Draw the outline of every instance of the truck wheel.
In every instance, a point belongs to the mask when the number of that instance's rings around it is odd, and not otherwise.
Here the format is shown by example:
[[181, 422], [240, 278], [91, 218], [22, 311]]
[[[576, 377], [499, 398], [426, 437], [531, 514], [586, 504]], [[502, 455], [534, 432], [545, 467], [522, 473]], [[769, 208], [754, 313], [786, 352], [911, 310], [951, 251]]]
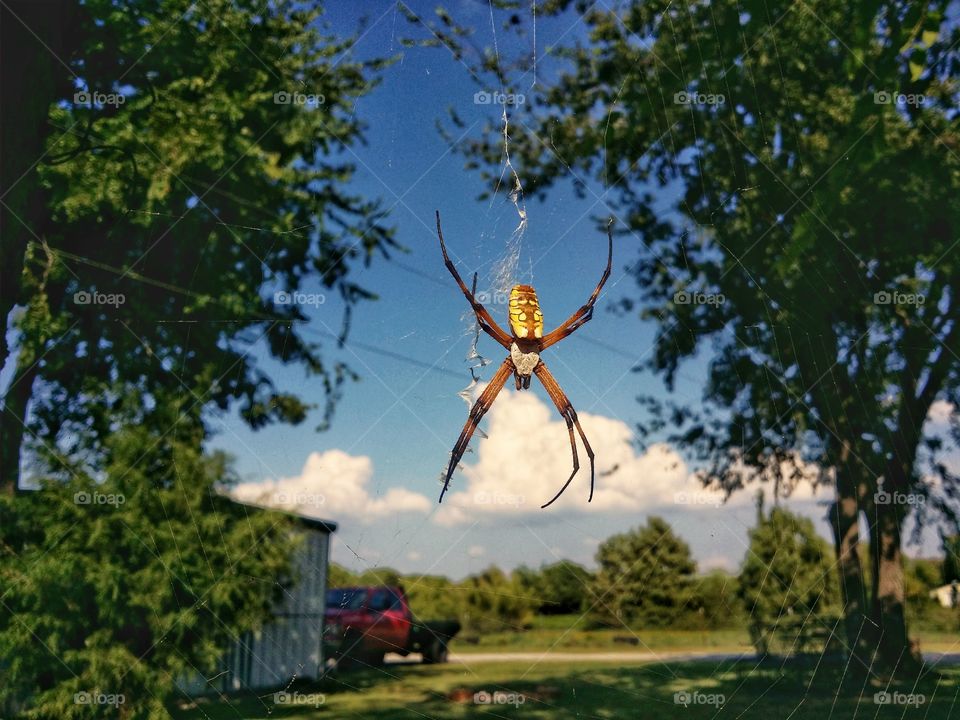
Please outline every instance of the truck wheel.
[[423, 650], [422, 657], [423, 664], [439, 664], [448, 662], [448, 649], [446, 644], [442, 639], [436, 638]]
[[375, 653], [363, 648], [363, 635], [352, 632], [345, 636], [343, 644], [345, 652], [340, 655], [337, 665], [339, 669], [349, 671], [362, 669], [371, 665], [375, 666], [382, 663], [383, 654], [381, 653], [378, 661]]
[[364, 659], [369, 666], [376, 667], [383, 666], [385, 653], [384, 651], [372, 651], [367, 653]]

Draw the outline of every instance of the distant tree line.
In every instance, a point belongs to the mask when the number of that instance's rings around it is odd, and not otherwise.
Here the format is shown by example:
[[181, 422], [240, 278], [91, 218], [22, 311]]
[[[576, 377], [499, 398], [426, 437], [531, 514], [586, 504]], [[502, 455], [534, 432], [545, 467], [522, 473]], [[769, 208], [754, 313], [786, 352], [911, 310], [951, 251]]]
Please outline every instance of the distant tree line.
[[[816, 639], [833, 633], [842, 610], [831, 544], [817, 534], [812, 521], [778, 506], [765, 513], [761, 505], [743, 560], [736, 574], [717, 569], [700, 574], [689, 547], [663, 518], [651, 516], [643, 526], [606, 538], [596, 552], [596, 571], [566, 559], [534, 568], [522, 566], [508, 573], [493, 565], [458, 582], [442, 576], [405, 575], [386, 567], [355, 573], [335, 563], [330, 566], [330, 586], [387, 584], [405, 586], [413, 611], [423, 619], [458, 618], [468, 634], [522, 632], [532, 627], [537, 616], [582, 615], [586, 628], [666, 629], [710, 630], [748, 628], [758, 649], [769, 650], [773, 637], [791, 639], [801, 632]], [[950, 560], [917, 559], [906, 562], [907, 592], [916, 618], [938, 624], [938, 630], [958, 629], [956, 613], [943, 612], [928, 595], [950, 572]]]

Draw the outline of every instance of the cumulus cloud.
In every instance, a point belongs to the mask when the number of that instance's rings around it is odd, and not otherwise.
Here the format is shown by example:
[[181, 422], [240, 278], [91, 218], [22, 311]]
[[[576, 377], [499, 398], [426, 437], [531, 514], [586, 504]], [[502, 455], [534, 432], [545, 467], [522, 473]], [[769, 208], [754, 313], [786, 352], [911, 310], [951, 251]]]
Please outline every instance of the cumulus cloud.
[[312, 451], [298, 476], [238, 484], [232, 491], [232, 496], [240, 501], [297, 512], [312, 517], [336, 519], [345, 516], [369, 522], [402, 512], [429, 512], [433, 504], [425, 496], [402, 488], [391, 488], [382, 494], [373, 494], [369, 487], [374, 470], [371, 458], [364, 456], [353, 456], [336, 449], [321, 453]]
[[[471, 522], [482, 516], [518, 516], [540, 512], [540, 505], [552, 498], [571, 474], [572, 461], [566, 425], [553, 408], [532, 392], [504, 391], [488, 414], [487, 438], [474, 437], [476, 464], [462, 466], [452, 480], [452, 488], [434, 518], [440, 524], [453, 525]], [[562, 497], [552, 507], [553, 511], [574, 509], [587, 512], [632, 512], [681, 504], [697, 507], [715, 507], [723, 501], [720, 493], [708, 490], [691, 474], [681, 456], [667, 445], [655, 445], [639, 455], [634, 445], [632, 430], [624, 421], [588, 413], [579, 413], [580, 421], [596, 456], [596, 488], [592, 503], [586, 503], [589, 492], [589, 461], [578, 438], [581, 469]]]
[[927, 416], [927, 420], [932, 423], [937, 424], [944, 425], [948, 424], [950, 417], [956, 413], [956, 408], [953, 403], [943, 400], [937, 400], [931, 404]]

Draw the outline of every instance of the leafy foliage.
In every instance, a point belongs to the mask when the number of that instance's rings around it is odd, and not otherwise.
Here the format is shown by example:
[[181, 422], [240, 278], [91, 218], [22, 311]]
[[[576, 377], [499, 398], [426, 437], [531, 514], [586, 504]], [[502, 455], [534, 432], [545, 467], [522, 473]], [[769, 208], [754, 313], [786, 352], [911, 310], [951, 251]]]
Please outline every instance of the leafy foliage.
[[357, 584], [357, 575], [344, 566], [334, 562], [330, 562], [328, 567], [327, 588], [349, 587]]
[[[343, 382], [353, 375], [344, 364], [322, 360], [319, 341], [308, 338], [304, 322], [321, 308], [330, 343], [342, 332], [333, 296], [321, 306], [275, 300], [277, 292], [337, 293], [342, 311], [372, 294], [348, 278], [351, 263], [369, 260], [394, 244], [377, 203], [347, 193], [354, 166], [334, 155], [362, 139], [363, 126], [352, 111], [355, 100], [371, 88], [380, 62], [360, 63], [342, 58], [352, 40], [323, 36], [320, 8], [287, 1], [267, 4], [243, 0], [124, 2], [93, 0], [80, 6], [71, 31], [74, 43], [57, 97], [50, 98], [47, 156], [37, 169], [46, 204], [35, 219], [19, 280], [18, 366], [33, 382], [29, 436], [49, 439], [30, 446], [42, 458], [57, 454], [96, 465], [117, 407], [139, 408], [139, 420], [149, 423], [152, 407], [175, 403], [181, 408], [180, 421], [204, 433], [203, 411], [223, 412], [236, 403], [244, 419], [255, 429], [273, 421], [302, 422], [312, 406], [291, 389], [278, 387], [250, 350], [259, 343], [276, 362], [298, 365], [320, 382], [328, 422]], [[77, 301], [78, 293], [123, 297], [120, 304]], [[88, 101], [95, 94], [123, 97], [123, 103]]]
[[543, 615], [570, 614], [585, 610], [593, 580], [593, 574], [579, 564], [566, 560], [562, 560], [552, 564], [543, 566], [538, 572], [522, 566], [513, 573], [528, 594], [538, 599], [537, 613]]
[[774, 507], [750, 532], [750, 542], [740, 575], [740, 595], [750, 618], [750, 631], [759, 652], [766, 652], [772, 637], [780, 628], [815, 627], [831, 612], [838, 609], [839, 593], [834, 572], [831, 547], [815, 531], [812, 521], [794, 514], [781, 507]]
[[468, 610], [463, 602], [463, 587], [443, 576], [405, 576], [403, 583], [413, 613], [422, 620], [449, 619], [456, 619], [465, 620]]
[[517, 578], [511, 578], [494, 565], [477, 574], [468, 578], [460, 585], [459, 598], [463, 608], [459, 618], [467, 630], [479, 632], [509, 630], [521, 630], [529, 619], [535, 599], [524, 594], [524, 590]]
[[646, 525], [626, 533], [614, 535], [602, 543], [597, 552], [598, 570], [591, 603], [597, 620], [610, 625], [622, 624], [664, 628], [679, 618], [684, 611], [688, 584], [696, 569], [689, 547], [662, 518], [651, 516]]
[[[224, 456], [205, 457], [187, 442], [154, 437], [143, 428], [129, 427], [109, 438], [113, 459], [100, 482], [81, 475], [69, 482], [47, 481], [41, 489], [12, 498], [0, 496], [0, 585], [4, 590], [0, 620], [0, 643], [4, 680], [0, 685], [0, 707], [21, 707], [24, 717], [91, 717], [166, 718], [174, 682], [198, 672], [212, 674], [223, 652], [243, 632], [260, 626], [293, 578], [288, 558], [296, 543], [288, 518], [236, 504], [218, 495], [218, 488], [234, 479]], [[125, 697], [120, 705], [77, 704], [74, 697], [81, 692]], [[135, 462], [151, 444], [156, 446], [147, 462]]]
[[945, 539], [944, 544], [945, 554], [942, 572], [942, 579], [943, 583], [960, 582], [960, 535], [956, 535]]
[[739, 593], [739, 578], [720, 570], [693, 577], [687, 589], [686, 612], [677, 624], [682, 627], [710, 630], [743, 627], [746, 621], [746, 615]]

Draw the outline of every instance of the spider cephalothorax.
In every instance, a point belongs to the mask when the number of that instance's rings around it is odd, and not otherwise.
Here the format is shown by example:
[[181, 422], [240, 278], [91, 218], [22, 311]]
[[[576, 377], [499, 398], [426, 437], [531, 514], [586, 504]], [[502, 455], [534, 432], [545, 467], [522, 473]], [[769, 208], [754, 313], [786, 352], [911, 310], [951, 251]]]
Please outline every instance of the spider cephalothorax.
[[556, 329], [543, 335], [543, 317], [534, 288], [528, 285], [517, 285], [511, 290], [508, 312], [509, 325], [513, 334], [508, 335], [498, 324], [463, 282], [447, 253], [441, 230], [439, 212], [437, 212], [437, 230], [445, 264], [473, 309], [480, 327], [510, 352], [475, 403], [453, 450], [440, 497], [440, 502], [449, 485], [450, 479], [465, 451], [475, 429], [512, 373], [518, 390], [529, 388], [531, 376], [535, 374], [544, 386], [567, 425], [573, 458], [573, 471], [558, 493], [541, 507], [546, 507], [555, 501], [566, 489], [580, 468], [574, 434], [574, 427], [581, 438], [590, 461], [591, 473], [590, 493], [588, 501], [592, 500], [594, 484], [594, 454], [581, 427], [575, 410], [539, 356], [542, 351], [566, 337], [591, 319], [595, 303], [603, 286], [610, 274], [612, 262], [612, 235], [608, 227], [608, 261], [600, 280], [588, 301]]

